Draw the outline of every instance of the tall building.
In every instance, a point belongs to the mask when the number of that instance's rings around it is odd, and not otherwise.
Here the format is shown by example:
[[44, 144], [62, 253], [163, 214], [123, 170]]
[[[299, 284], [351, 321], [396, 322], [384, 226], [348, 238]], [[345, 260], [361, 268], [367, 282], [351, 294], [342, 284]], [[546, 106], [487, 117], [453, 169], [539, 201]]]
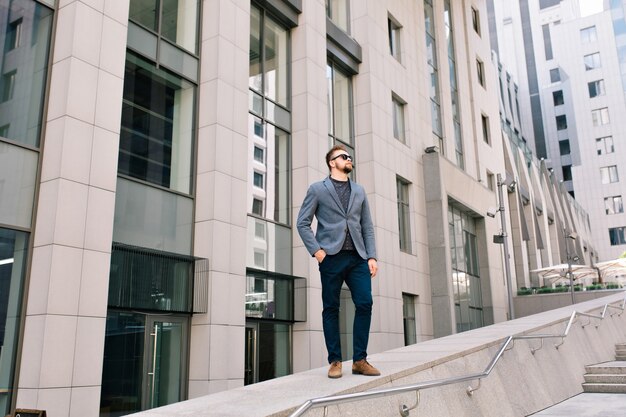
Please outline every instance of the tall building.
[[527, 141], [547, 163], [568, 190], [589, 214], [593, 234], [594, 260], [607, 260], [617, 258], [626, 250], [626, 218], [623, 201], [626, 190], [623, 178], [626, 171], [626, 148], [621, 144], [626, 136], [626, 127], [623, 115], [626, 111], [624, 64], [626, 60], [624, 51], [625, 3], [621, 1], [551, 0], [510, 2], [497, 0], [488, 0], [492, 46], [520, 82], [522, 105], [530, 116], [523, 123], [535, 133], [534, 141]]
[[[342, 143], [356, 159], [353, 177], [366, 188], [375, 225], [380, 271], [373, 284], [374, 306], [369, 352], [377, 352], [506, 320], [509, 295], [528, 281], [528, 271], [564, 250], [559, 224], [579, 233], [581, 242], [588, 238], [584, 212], [575, 208], [543, 166], [532, 161], [501, 117], [498, 81], [503, 75], [492, 62], [485, 1], [418, 0], [414, 1], [191, 0], [182, 2], [163, 0], [0, 0], [0, 414], [19, 408], [47, 410], [50, 416], [113, 417], [326, 365], [318, 268], [292, 227], [308, 185], [329, 174], [323, 157], [332, 144]], [[351, 358], [351, 302], [347, 289], [342, 296], [341, 328], [345, 360]], [[503, 247], [511, 247], [508, 277]]]

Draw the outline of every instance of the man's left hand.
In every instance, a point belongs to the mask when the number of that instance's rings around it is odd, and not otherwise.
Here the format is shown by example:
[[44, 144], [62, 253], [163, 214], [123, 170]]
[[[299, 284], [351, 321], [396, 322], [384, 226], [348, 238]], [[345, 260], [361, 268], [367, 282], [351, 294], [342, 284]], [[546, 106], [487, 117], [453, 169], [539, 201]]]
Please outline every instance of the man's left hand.
[[369, 258], [371, 259], [368, 259], [368, 264], [371, 276], [371, 278], [374, 278], [376, 275], [378, 270], [377, 261], [377, 260], [373, 258]]

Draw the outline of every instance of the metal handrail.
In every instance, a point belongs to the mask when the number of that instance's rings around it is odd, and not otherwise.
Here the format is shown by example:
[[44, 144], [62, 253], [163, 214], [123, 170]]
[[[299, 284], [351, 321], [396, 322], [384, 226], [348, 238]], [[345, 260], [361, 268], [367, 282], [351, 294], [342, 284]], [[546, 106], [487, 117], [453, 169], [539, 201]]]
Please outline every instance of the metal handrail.
[[581, 312], [573, 311], [563, 334], [548, 334], [509, 336], [507, 337], [483, 372], [461, 376], [447, 378], [388, 388], [348, 394], [336, 395], [311, 399], [306, 402], [288, 417], [297, 417], [301, 416], [310, 409], [319, 407], [358, 401], [364, 399], [376, 398], [391, 395], [396, 395], [416, 390], [417, 402], [410, 408], [404, 405], [400, 406], [400, 414], [404, 417], [409, 416], [409, 411], [419, 405], [419, 390], [475, 380], [479, 381], [477, 388], [468, 387], [465, 392], [470, 395], [479, 388], [481, 379], [489, 375], [509, 345], [518, 339], [541, 339], [541, 347], [536, 349], [530, 348], [533, 354], [543, 347], [543, 339], [548, 338], [562, 338], [562, 342], [554, 346], [557, 350], [564, 342], [564, 338], [568, 335], [576, 316], [583, 316], [602, 320], [605, 316], [609, 307], [623, 311], [626, 307], [626, 296], [619, 307], [608, 303], [604, 307], [600, 316]]

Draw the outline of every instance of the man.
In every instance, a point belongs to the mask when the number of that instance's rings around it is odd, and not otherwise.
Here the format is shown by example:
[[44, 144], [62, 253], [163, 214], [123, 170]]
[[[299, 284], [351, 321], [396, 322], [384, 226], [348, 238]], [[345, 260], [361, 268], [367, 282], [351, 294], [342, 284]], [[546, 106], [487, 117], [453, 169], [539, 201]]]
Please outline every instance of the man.
[[[381, 375], [379, 371], [366, 361], [372, 306], [371, 281], [377, 273], [377, 266], [374, 231], [367, 198], [363, 187], [350, 180], [347, 175], [353, 170], [353, 159], [344, 146], [336, 145], [326, 155], [326, 163], [330, 171], [329, 177], [313, 184], [309, 187], [298, 216], [297, 225], [298, 231], [308, 251], [318, 261], [321, 278], [323, 309], [323, 329], [330, 367], [328, 373], [329, 379], [342, 377], [341, 349], [339, 329], [339, 313], [341, 288], [344, 280], [349, 288], [356, 309], [353, 327], [353, 358], [352, 373], [373, 376]], [[317, 231], [314, 236], [311, 226], [314, 215], [317, 219]]]

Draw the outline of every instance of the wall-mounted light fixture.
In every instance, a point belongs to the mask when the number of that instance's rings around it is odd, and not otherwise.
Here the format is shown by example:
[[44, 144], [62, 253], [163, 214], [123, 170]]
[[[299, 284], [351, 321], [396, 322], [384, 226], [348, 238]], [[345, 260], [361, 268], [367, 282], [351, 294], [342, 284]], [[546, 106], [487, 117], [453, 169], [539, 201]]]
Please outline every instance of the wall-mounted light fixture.
[[424, 152], [428, 154], [432, 153], [436, 153], [439, 151], [439, 147], [435, 145], [427, 147], [424, 150]]

